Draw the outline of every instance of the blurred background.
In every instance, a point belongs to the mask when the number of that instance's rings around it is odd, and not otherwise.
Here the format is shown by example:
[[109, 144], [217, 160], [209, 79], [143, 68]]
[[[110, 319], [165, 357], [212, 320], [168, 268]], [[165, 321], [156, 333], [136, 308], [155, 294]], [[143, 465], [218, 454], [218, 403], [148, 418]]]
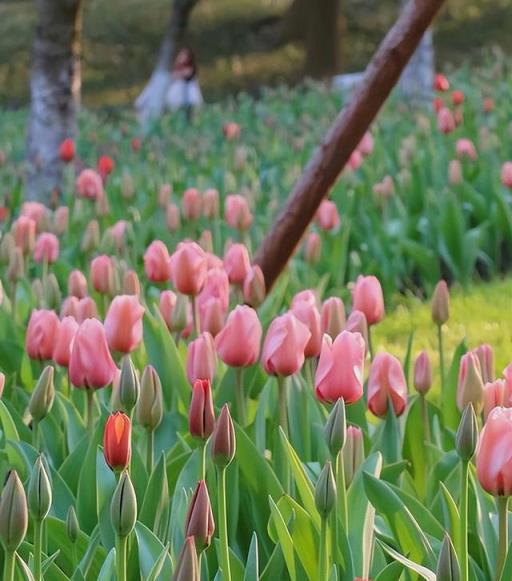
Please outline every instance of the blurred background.
[[[256, 95], [263, 85], [295, 84], [306, 76], [322, 77], [332, 73], [362, 70], [382, 37], [396, 19], [400, 3], [396, 0], [342, 0], [326, 2], [324, 15], [319, 14], [316, 0], [199, 0], [192, 13], [183, 41], [196, 53], [201, 87], [206, 101], [213, 101], [235, 92], [246, 91]], [[83, 7], [82, 68], [82, 101], [89, 108], [131, 106], [151, 75], [171, 14], [172, 0], [88, 0]], [[492, 62], [497, 53], [512, 54], [512, 2], [508, 0], [450, 0], [437, 20], [434, 32], [436, 66], [445, 71], [469, 62], [473, 65]], [[29, 80], [33, 38], [36, 20], [35, 4], [30, 0], [0, 0], [0, 107], [15, 108], [26, 106], [29, 101]], [[334, 42], [337, 55], [325, 61], [325, 51], [332, 53]], [[336, 14], [336, 24], [325, 14]], [[333, 26], [339, 31], [339, 35], [332, 36]]]

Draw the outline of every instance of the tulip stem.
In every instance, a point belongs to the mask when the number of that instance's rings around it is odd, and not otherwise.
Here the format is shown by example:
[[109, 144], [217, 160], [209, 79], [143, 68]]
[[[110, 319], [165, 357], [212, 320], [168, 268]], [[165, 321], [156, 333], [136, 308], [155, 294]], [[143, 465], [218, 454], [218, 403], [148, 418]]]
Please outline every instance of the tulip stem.
[[39, 450], [39, 421], [38, 421], [34, 419], [32, 423], [32, 441], [33, 447], [37, 450]]
[[468, 475], [469, 462], [464, 460], [462, 462], [461, 488], [460, 509], [460, 544], [461, 581], [468, 581], [469, 568], [468, 547]]
[[37, 519], [34, 523], [34, 576], [36, 581], [40, 581], [42, 578], [41, 564], [42, 556], [42, 530], [43, 522]]
[[86, 389], [87, 403], [87, 430], [90, 436], [91, 434], [92, 436], [93, 428], [94, 403], [94, 391], [91, 389]]
[[440, 366], [441, 384], [441, 393], [444, 394], [445, 388], [445, 374], [444, 355], [443, 344], [442, 325], [438, 325], [438, 339], [439, 361]]
[[337, 477], [336, 481], [337, 487], [337, 493], [339, 512], [344, 529], [345, 534], [348, 534], [348, 512], [346, 487], [344, 468], [344, 459], [342, 451], [339, 451], [335, 464], [337, 464]]
[[328, 579], [329, 566], [328, 562], [327, 545], [327, 520], [324, 516], [321, 519], [320, 544], [320, 549], [319, 562], [320, 572], [319, 579], [326, 580]]
[[127, 551], [127, 543], [128, 537], [122, 537], [118, 535], [116, 539], [116, 561], [117, 577], [117, 581], [126, 581], [127, 577], [126, 561]]
[[149, 477], [152, 473], [154, 458], [154, 430], [151, 428], [147, 428], [146, 435], [147, 435], [146, 442], [146, 464], [148, 475]]
[[499, 541], [497, 565], [496, 576], [496, 581], [500, 579], [507, 555], [508, 545], [508, 508], [509, 496], [501, 496], [497, 498], [499, 526]]
[[279, 423], [285, 434], [288, 438], [288, 428], [287, 405], [287, 378], [282, 376], [277, 376], [278, 384], [279, 415]]
[[218, 502], [219, 518], [220, 548], [221, 553], [220, 558], [220, 562], [224, 581], [231, 581], [231, 577], [229, 553], [227, 520], [226, 497], [226, 467], [218, 467]]
[[200, 480], [205, 480], [206, 478], [206, 446], [207, 442], [206, 440], [202, 440], [199, 447], [200, 459]]
[[373, 361], [374, 355], [373, 345], [372, 338], [372, 329], [371, 325], [368, 325], [368, 330], [367, 334], [368, 340], [368, 349], [370, 356], [370, 360]]
[[420, 396], [420, 402], [423, 420], [424, 426], [424, 432], [425, 440], [429, 445], [431, 441], [430, 425], [429, 421], [428, 406], [424, 393], [420, 393], [419, 398]]
[[235, 393], [237, 408], [237, 412], [238, 422], [240, 423], [241, 427], [245, 427], [247, 424], [247, 403], [243, 385], [243, 367], [236, 367], [235, 370], [236, 382], [235, 389]]
[[16, 551], [6, 551], [4, 554], [4, 575], [3, 577], [4, 581], [14, 581], [15, 563]]
[[198, 311], [196, 298], [194, 294], [191, 297], [191, 301], [193, 320], [193, 324], [194, 332], [196, 337], [199, 337], [200, 333], [200, 328]]
[[11, 296], [10, 298], [11, 302], [12, 320], [14, 324], [16, 321], [16, 298], [17, 284], [15, 280], [11, 285]]

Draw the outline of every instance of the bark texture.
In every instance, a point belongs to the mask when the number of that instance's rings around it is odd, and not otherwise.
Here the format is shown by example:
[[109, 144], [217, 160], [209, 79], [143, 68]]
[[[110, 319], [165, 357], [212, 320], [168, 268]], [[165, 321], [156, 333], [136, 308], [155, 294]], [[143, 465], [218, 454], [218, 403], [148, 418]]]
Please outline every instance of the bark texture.
[[79, 105], [81, 84], [80, 63], [81, 0], [36, 0], [37, 20], [33, 50], [33, 63], [30, 83], [31, 97], [31, 109], [28, 129], [27, 146], [28, 169], [26, 187], [26, 198], [34, 200], [39, 200], [48, 204], [55, 203], [61, 188], [62, 166], [59, 156], [59, 146], [66, 137], [76, 137], [76, 112]]
[[164, 38], [162, 42], [156, 64], [152, 74], [147, 84], [135, 102], [135, 106], [138, 112], [140, 120], [144, 123], [153, 118], [159, 117], [164, 112], [166, 95], [171, 82], [171, 69], [176, 55], [184, 36], [192, 10], [199, 0], [173, 0], [170, 21]]

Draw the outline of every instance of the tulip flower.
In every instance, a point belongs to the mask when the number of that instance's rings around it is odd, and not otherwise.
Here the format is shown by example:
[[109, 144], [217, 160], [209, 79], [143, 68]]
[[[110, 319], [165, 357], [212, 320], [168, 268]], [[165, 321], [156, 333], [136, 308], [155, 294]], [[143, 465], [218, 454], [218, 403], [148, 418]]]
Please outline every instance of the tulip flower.
[[230, 283], [242, 286], [251, 268], [249, 253], [246, 246], [241, 243], [234, 243], [229, 246], [224, 256], [224, 266], [229, 279]]
[[200, 309], [202, 304], [212, 298], [214, 298], [219, 300], [222, 311], [226, 312], [229, 306], [230, 290], [228, 274], [223, 268], [216, 267], [208, 270], [206, 280], [204, 286], [198, 296], [197, 302]]
[[172, 232], [176, 232], [180, 228], [181, 224], [180, 213], [179, 207], [174, 203], [170, 203], [166, 208], [166, 223], [168, 230]]
[[131, 295], [118, 295], [113, 300], [108, 310], [104, 324], [107, 338], [110, 349], [123, 353], [129, 353], [136, 349], [142, 340], [143, 330], [142, 320], [144, 313], [144, 308], [140, 303], [138, 297]]
[[159, 376], [156, 371], [151, 365], [147, 365], [144, 369], [140, 383], [140, 396], [137, 402], [136, 415], [138, 423], [146, 429], [146, 434], [147, 438], [146, 443], [146, 467], [150, 475], [153, 465], [154, 432], [161, 422], [163, 417], [164, 409], [162, 388]]
[[430, 359], [428, 354], [426, 351], [422, 351], [415, 360], [414, 369], [414, 388], [421, 394], [426, 394], [430, 389], [432, 385], [432, 371]]
[[185, 537], [194, 536], [197, 549], [201, 552], [210, 545], [214, 533], [215, 527], [211, 505], [207, 487], [204, 480], [200, 480], [190, 502], [185, 524]]
[[247, 199], [240, 195], [228, 195], [225, 200], [225, 220], [228, 225], [233, 228], [241, 231], [248, 230], [251, 225], [253, 220], [253, 216], [250, 210]]
[[89, 318], [98, 318], [97, 305], [92, 297], [85, 297], [82, 299], [80, 299], [76, 305], [75, 317], [78, 323], [82, 323]]
[[28, 510], [26, 494], [21, 481], [16, 471], [11, 469], [7, 475], [0, 499], [0, 540], [4, 549], [4, 560], [9, 559], [9, 568], [4, 564], [4, 571], [12, 572], [11, 579], [14, 579], [14, 570], [15, 552], [23, 541], [27, 532], [28, 524]]
[[181, 333], [191, 322], [191, 312], [190, 305], [187, 298], [183, 295], [176, 295], [173, 291], [167, 290], [169, 291], [164, 291], [160, 294], [159, 309], [161, 315], [167, 327], [171, 333]]
[[166, 245], [161, 240], [155, 240], [149, 245], [144, 254], [144, 268], [146, 276], [150, 281], [159, 283], [168, 281], [171, 275], [170, 258]]
[[27, 328], [26, 339], [26, 350], [28, 355], [31, 359], [42, 360], [48, 360], [52, 359], [53, 351], [57, 341], [60, 324], [58, 317], [54, 311], [46, 310], [38, 310], [34, 309], [31, 314]]
[[74, 339], [79, 326], [79, 325], [73, 316], [66, 316], [61, 321], [52, 354], [52, 359], [59, 365], [67, 368], [69, 365], [70, 357]]
[[139, 279], [137, 273], [133, 270], [129, 270], [124, 273], [122, 287], [123, 293], [129, 295], [133, 295], [139, 297], [141, 296], [141, 287]]
[[79, 299], [84, 298], [87, 294], [87, 280], [84, 274], [79, 270], [74, 270], [69, 274], [68, 281], [68, 293], [70, 296], [74, 296]]
[[87, 224], [82, 238], [81, 247], [82, 252], [89, 252], [95, 249], [99, 246], [100, 240], [100, 236], [99, 225], [97, 220], [92, 220]]
[[322, 334], [328, 334], [333, 340], [344, 330], [345, 324], [345, 308], [342, 300], [337, 297], [331, 297], [326, 299], [322, 305], [321, 312], [321, 326]]
[[443, 345], [442, 326], [448, 321], [449, 317], [450, 296], [447, 284], [444, 280], [440, 280], [436, 286], [432, 297], [431, 308], [432, 321], [437, 325], [438, 335], [438, 347], [440, 363], [441, 384], [442, 392], [444, 392], [445, 386], [445, 375], [444, 356]]
[[371, 412], [378, 417], [382, 417], [386, 415], [388, 410], [388, 402], [391, 404], [395, 414], [399, 416], [404, 412], [407, 404], [407, 386], [401, 363], [397, 358], [387, 353], [378, 353], [372, 363], [370, 369], [368, 381], [368, 406]]
[[454, 90], [456, 91], [453, 91], [451, 96], [453, 105], [458, 106], [462, 105], [464, 101], [464, 94], [463, 92], [459, 90]]
[[483, 394], [483, 411], [484, 419], [485, 421], [495, 407], [510, 407], [510, 390], [506, 380], [501, 380], [499, 379], [492, 382], [489, 382], [484, 385]]
[[247, 367], [254, 364], [258, 359], [262, 334], [262, 327], [255, 310], [248, 306], [242, 306], [238, 305], [229, 315], [227, 321], [224, 327], [215, 338], [215, 346], [220, 359], [227, 365], [234, 367]]
[[457, 185], [463, 183], [464, 180], [461, 162], [457, 159], [455, 159], [450, 161], [449, 165], [448, 174], [449, 183], [452, 185]]
[[182, 294], [195, 296], [199, 294], [205, 284], [207, 276], [207, 264], [206, 255], [202, 248], [195, 242], [180, 242], [171, 257], [171, 277], [176, 290]]
[[364, 313], [367, 322], [369, 326], [373, 325], [379, 322], [383, 319], [385, 312], [382, 288], [378, 279], [374, 276], [364, 276], [360, 275], [357, 280], [352, 290], [353, 306], [353, 310], [358, 310]]
[[305, 348], [304, 353], [305, 357], [316, 357], [320, 354], [320, 350], [322, 345], [322, 335], [320, 314], [316, 306], [304, 301], [299, 301], [292, 305], [291, 311], [295, 317], [305, 325], [309, 330], [311, 334], [310, 338]]
[[487, 344], [483, 344], [473, 350], [479, 361], [482, 380], [485, 383], [493, 381], [495, 377], [494, 364], [494, 355], [493, 350], [491, 346]]
[[365, 157], [369, 156], [373, 152], [374, 146], [374, 139], [370, 131], [367, 131], [364, 135], [357, 147], [357, 149], [362, 156]]
[[30, 218], [36, 222], [36, 233], [40, 233], [48, 228], [48, 221], [49, 213], [47, 207], [43, 204], [39, 202], [24, 202], [21, 207], [20, 216]]
[[213, 432], [215, 420], [211, 387], [211, 383], [209, 379], [199, 379], [194, 382], [192, 390], [192, 398], [189, 410], [189, 430], [192, 436], [196, 437], [202, 440], [206, 440]]
[[469, 139], [459, 139], [456, 143], [456, 154], [458, 158], [466, 158], [475, 161], [477, 160], [478, 156], [476, 149], [473, 142]]
[[183, 215], [186, 220], [197, 220], [200, 218], [202, 209], [202, 200], [200, 192], [195, 188], [189, 188], [183, 193], [182, 206]]
[[438, 128], [441, 133], [448, 134], [454, 131], [456, 127], [456, 122], [453, 113], [446, 107], [442, 107], [437, 115], [437, 124]]
[[218, 217], [219, 213], [219, 192], [215, 189], [208, 189], [203, 193], [202, 200], [202, 212], [204, 217], [208, 219], [214, 219]]
[[209, 333], [205, 332], [200, 334], [198, 338], [189, 344], [187, 354], [187, 377], [192, 386], [197, 379], [207, 379], [211, 381], [214, 379], [216, 365], [215, 354], [215, 346], [213, 337]]
[[345, 326], [345, 330], [354, 333], [360, 333], [364, 340], [366, 345], [368, 344], [368, 325], [365, 316], [363, 312], [357, 310], [353, 310], [350, 314], [346, 322]]
[[137, 519], [137, 499], [135, 491], [129, 475], [128, 471], [124, 470], [121, 474], [111, 502], [110, 510], [112, 527], [116, 536], [116, 579], [120, 581], [126, 581], [127, 577], [127, 567], [128, 537], [135, 526]]
[[173, 576], [172, 581], [201, 581], [200, 570], [195, 541], [193, 536], [188, 536], [185, 540], [184, 544], [179, 555], [175, 570]]
[[363, 384], [365, 349], [364, 340], [360, 334], [344, 331], [333, 341], [328, 335], [324, 335], [320, 356], [315, 378], [315, 386], [317, 397], [322, 401], [331, 403], [342, 397], [347, 404], [355, 403], [363, 396]]
[[512, 161], [507, 161], [502, 165], [501, 174], [501, 181], [504, 186], [508, 188], [512, 188]]
[[297, 292], [294, 296], [291, 302], [291, 310], [297, 305], [301, 303], [306, 303], [313, 307], [318, 308], [319, 304], [319, 300], [317, 291], [310, 289], [304, 289], [304, 290]]
[[37, 239], [34, 249], [34, 258], [35, 262], [40, 263], [44, 262], [51, 263], [55, 263], [59, 255], [59, 243], [58, 239], [54, 234], [48, 233], [42, 233]]
[[90, 267], [90, 274], [92, 286], [98, 293], [110, 295], [114, 295], [115, 285], [115, 280], [114, 263], [111, 257], [104, 255], [96, 256], [91, 262]]
[[257, 308], [264, 301], [266, 294], [266, 289], [264, 277], [262, 270], [258, 265], [254, 265], [248, 272], [243, 283], [243, 291], [244, 301], [253, 308]]
[[434, 90], [444, 92], [448, 91], [450, 87], [450, 84], [446, 76], [440, 73], [435, 74], [434, 83]]
[[59, 156], [61, 160], [65, 163], [69, 163], [74, 160], [75, 154], [75, 144], [73, 138], [65, 138], [61, 143], [59, 147]]
[[91, 169], [84, 169], [77, 178], [75, 187], [78, 197], [94, 200], [100, 199], [105, 197], [102, 178], [97, 172]]
[[479, 414], [483, 406], [483, 384], [479, 359], [474, 352], [469, 352], [462, 356], [460, 363], [457, 390], [457, 405], [461, 411], [465, 408], [468, 403], [472, 403], [476, 413]]
[[340, 223], [340, 219], [337, 207], [333, 201], [329, 200], [323, 200], [320, 205], [317, 211], [316, 216], [316, 221], [319, 227], [323, 230], [330, 231], [336, 229]]
[[220, 300], [212, 297], [203, 302], [199, 303], [200, 332], [209, 332], [214, 338], [221, 331], [224, 326], [225, 318], [225, 312], [222, 307]]
[[129, 466], [131, 455], [131, 422], [129, 417], [122, 412], [118, 411], [108, 417], [105, 426], [103, 444], [105, 461], [112, 470], [121, 470]]
[[307, 237], [304, 246], [304, 261], [310, 264], [314, 264], [318, 263], [321, 257], [321, 239], [320, 235], [316, 232], [310, 232]]
[[36, 222], [31, 218], [25, 216], [21, 216], [13, 223], [13, 230], [16, 247], [20, 248], [24, 254], [30, 252], [34, 246], [36, 233]]

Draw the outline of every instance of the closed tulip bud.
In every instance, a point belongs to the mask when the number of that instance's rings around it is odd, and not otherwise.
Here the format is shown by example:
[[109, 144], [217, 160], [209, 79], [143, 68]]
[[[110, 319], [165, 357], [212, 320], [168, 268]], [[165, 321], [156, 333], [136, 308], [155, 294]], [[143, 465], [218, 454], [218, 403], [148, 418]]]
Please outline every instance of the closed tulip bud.
[[121, 475], [113, 496], [111, 504], [111, 519], [114, 530], [117, 536], [123, 538], [128, 536], [134, 528], [137, 518], [137, 500], [134, 488], [130, 478], [129, 474], [125, 469]]
[[160, 295], [159, 310], [170, 332], [180, 333], [186, 328], [189, 322], [189, 302], [186, 296], [174, 293], [172, 290], [163, 291]]
[[87, 280], [84, 274], [79, 270], [74, 270], [69, 274], [68, 281], [68, 293], [70, 296], [74, 296], [80, 299], [87, 296]]
[[414, 369], [414, 386], [417, 391], [422, 394], [426, 394], [430, 389], [432, 385], [432, 371], [430, 359], [428, 354], [426, 351], [422, 351], [415, 360]]
[[171, 257], [171, 277], [176, 290], [181, 293], [187, 295], [198, 295], [206, 282], [207, 272], [207, 256], [203, 249], [195, 242], [180, 242]]
[[226, 223], [231, 227], [243, 231], [248, 229], [252, 223], [253, 219], [253, 216], [250, 210], [247, 199], [241, 195], [228, 195], [225, 200], [225, 217]]
[[203, 216], [208, 219], [213, 219], [219, 217], [219, 192], [215, 189], [207, 189], [203, 194], [202, 202], [202, 206]]
[[44, 289], [46, 300], [48, 307], [53, 309], [56, 308], [60, 305], [62, 297], [58, 281], [54, 273], [49, 273], [46, 280], [46, 284], [44, 285]]
[[23, 254], [21, 248], [14, 248], [11, 254], [7, 271], [7, 277], [10, 282], [15, 282], [24, 276], [25, 267]]
[[180, 211], [179, 207], [175, 203], [170, 203], [166, 209], [166, 224], [169, 231], [174, 232], [180, 229], [181, 226]]
[[200, 581], [200, 570], [195, 541], [193, 536], [189, 536], [185, 540], [184, 544], [179, 555], [175, 570], [173, 576], [173, 581]]
[[456, 185], [461, 184], [464, 180], [463, 175], [462, 166], [461, 162], [457, 159], [450, 160], [448, 171], [448, 176], [450, 185]]
[[151, 430], [155, 430], [162, 421], [163, 413], [163, 394], [160, 379], [156, 371], [152, 366], [148, 365], [143, 372], [140, 385], [140, 396], [137, 404], [136, 415], [138, 423], [147, 429]]
[[170, 278], [171, 274], [170, 261], [170, 256], [166, 246], [161, 240], [154, 240], [147, 248], [144, 254], [144, 270], [147, 278], [153, 282], [167, 282]]
[[334, 340], [344, 329], [346, 320], [345, 315], [345, 309], [343, 301], [337, 297], [331, 297], [326, 299], [322, 305], [321, 312], [321, 324], [322, 334], [327, 334]]
[[318, 225], [322, 230], [329, 231], [336, 229], [340, 224], [340, 219], [337, 207], [333, 201], [329, 200], [323, 200], [320, 205], [317, 211], [315, 218]]
[[185, 524], [185, 537], [193, 536], [194, 538], [198, 552], [200, 553], [209, 546], [215, 529], [215, 525], [209, 496], [207, 487], [204, 480], [200, 480], [190, 502]]
[[212, 437], [211, 447], [212, 459], [214, 463], [221, 468], [225, 468], [230, 464], [234, 457], [236, 452], [236, 440], [233, 422], [230, 414], [228, 405], [224, 403], [214, 429]]
[[467, 462], [474, 456], [478, 440], [478, 425], [476, 415], [473, 407], [471, 403], [468, 403], [464, 409], [458, 428], [456, 435], [456, 449], [459, 456], [464, 462]]
[[138, 297], [131, 295], [118, 295], [113, 300], [106, 315], [104, 325], [109, 346], [112, 350], [124, 353], [129, 353], [136, 349], [142, 341], [143, 331], [143, 325], [142, 320], [145, 310], [140, 303]]
[[213, 380], [216, 368], [216, 360], [214, 339], [208, 332], [202, 332], [198, 338], [189, 344], [187, 354], [187, 375], [189, 382], [193, 385], [197, 379], [204, 379]]
[[352, 292], [353, 302], [353, 309], [363, 312], [369, 326], [373, 325], [379, 322], [383, 319], [385, 313], [383, 293], [379, 280], [374, 276], [359, 276], [355, 284]]
[[31, 252], [35, 243], [37, 225], [35, 220], [27, 216], [20, 216], [13, 225], [13, 230], [16, 247], [20, 248], [24, 254]]
[[304, 259], [307, 263], [312, 264], [316, 264], [320, 260], [321, 254], [321, 240], [320, 235], [316, 232], [310, 232], [306, 239], [304, 247]]
[[483, 383], [481, 374], [480, 365], [477, 355], [473, 352], [468, 352], [461, 358], [460, 365], [457, 389], [457, 405], [461, 411], [465, 408], [468, 403], [472, 403], [476, 413], [479, 414], [483, 406]]
[[28, 525], [28, 512], [27, 501], [23, 485], [16, 471], [12, 470], [9, 474], [2, 492], [0, 499], [0, 539], [5, 551], [14, 552], [22, 542], [26, 534]]
[[371, 365], [368, 380], [368, 407], [373, 414], [379, 417], [383, 417], [387, 414], [389, 405], [391, 406], [396, 416], [400, 416], [405, 410], [407, 403], [407, 385], [400, 360], [388, 353], [379, 353], [374, 359]]
[[160, 208], [165, 209], [169, 202], [172, 191], [172, 187], [169, 183], [165, 183], [160, 186], [158, 194], [158, 204]]
[[339, 398], [334, 405], [331, 411], [325, 426], [324, 431], [326, 442], [332, 457], [335, 458], [342, 449], [345, 443], [346, 435], [346, 423], [345, 404], [343, 399]]
[[443, 541], [439, 555], [436, 572], [436, 576], [439, 581], [460, 581], [460, 569], [455, 549], [454, 548], [449, 536], [447, 534]]
[[320, 516], [324, 519], [328, 517], [335, 505], [337, 495], [336, 488], [336, 483], [334, 479], [331, 462], [329, 460], [324, 466], [319, 476], [315, 489], [315, 504]]
[[66, 529], [67, 535], [70, 541], [74, 544], [78, 539], [80, 532], [80, 528], [76, 513], [76, 512], [73, 506], [70, 506], [67, 513], [66, 520]]
[[210, 379], [197, 379], [193, 385], [192, 398], [189, 410], [189, 430], [192, 436], [205, 440], [212, 434], [215, 423], [215, 419]]
[[349, 332], [355, 333], [359, 333], [363, 338], [367, 347], [368, 343], [368, 325], [365, 316], [363, 312], [357, 310], [353, 310], [346, 321], [345, 330]]
[[491, 346], [487, 344], [483, 344], [472, 351], [476, 354], [480, 364], [480, 369], [483, 382], [485, 383], [493, 381], [495, 377], [494, 362], [494, 355], [493, 350]]
[[122, 359], [119, 387], [119, 400], [124, 410], [129, 414], [138, 402], [140, 387], [138, 374], [128, 354]]
[[66, 206], [60, 206], [55, 210], [54, 215], [54, 230], [57, 235], [61, 236], [66, 233], [68, 229], [69, 219], [69, 208]]
[[40, 376], [29, 402], [29, 411], [32, 417], [36, 421], [41, 421], [51, 410], [55, 398], [54, 377], [54, 370], [52, 366], [46, 366]]
[[2, 237], [0, 243], [0, 261], [3, 263], [8, 264], [10, 260], [11, 253], [15, 250], [15, 241], [13, 235], [7, 231]]
[[212, 234], [210, 230], [204, 230], [201, 234], [201, 235], [198, 241], [199, 246], [206, 252], [209, 253], [213, 252], [213, 241]]
[[100, 229], [99, 224], [97, 220], [91, 220], [87, 225], [82, 238], [81, 247], [82, 252], [91, 252], [99, 246], [100, 242]]
[[202, 200], [200, 192], [195, 188], [189, 188], [183, 193], [182, 206], [183, 215], [186, 220], [197, 220], [200, 218], [202, 209]]
[[46, 262], [51, 264], [57, 261], [59, 254], [59, 242], [57, 237], [51, 233], [42, 233], [37, 239], [33, 253], [34, 261], [38, 263]]
[[46, 518], [50, 510], [52, 503], [52, 490], [50, 481], [43, 461], [40, 455], [34, 465], [29, 482], [28, 489], [28, 506], [30, 515], [35, 521], [40, 522]]
[[244, 280], [243, 289], [244, 301], [253, 308], [258, 308], [265, 298], [266, 294], [266, 287], [263, 273], [261, 269], [258, 265], [254, 265], [249, 270]]
[[449, 292], [447, 284], [444, 280], [440, 280], [436, 285], [432, 299], [431, 309], [433, 322], [437, 325], [440, 326], [444, 325], [449, 319]]
[[111, 257], [106, 255], [101, 255], [96, 257], [91, 261], [90, 268], [90, 275], [93, 288], [99, 293], [113, 296], [115, 289], [115, 282], [114, 263]]
[[0, 373], [0, 399], [2, 397], [5, 385], [5, 374], [1, 372]]
[[246, 246], [241, 243], [233, 243], [228, 248], [224, 256], [224, 266], [231, 284], [243, 285], [246, 278], [251, 268], [249, 253]]
[[200, 332], [209, 332], [214, 337], [222, 331], [225, 321], [225, 312], [219, 299], [212, 297], [199, 303]]
[[132, 295], [140, 297], [141, 293], [141, 288], [139, 279], [137, 273], [133, 270], [129, 270], [124, 273], [123, 280], [123, 293], [127, 295]]
[[87, 296], [79, 300], [76, 304], [75, 318], [81, 325], [86, 319], [93, 318], [98, 318], [97, 305], [92, 297]]
[[501, 171], [501, 181], [504, 186], [512, 189], [512, 161], [508, 161], [503, 164]]
[[346, 440], [342, 451], [343, 457], [343, 463], [345, 479], [345, 484], [348, 489], [357, 471], [364, 461], [364, 446], [362, 430], [358, 427], [354, 426], [349, 426], [346, 433]]
[[43, 306], [45, 297], [44, 287], [42, 282], [40, 278], [36, 278], [32, 280], [31, 288], [32, 286], [32, 294], [34, 295], [35, 301], [38, 306]]
[[108, 417], [104, 430], [104, 453], [105, 461], [112, 470], [117, 470], [124, 469], [129, 466], [131, 455], [131, 422], [129, 417], [122, 412], [116, 412]]
[[246, 305], [238, 305], [229, 315], [224, 327], [217, 335], [215, 339], [215, 344], [217, 353], [222, 361], [227, 365], [234, 367], [247, 367], [253, 365], [257, 361], [259, 356], [262, 333], [262, 327], [257, 314], [254, 309]]

